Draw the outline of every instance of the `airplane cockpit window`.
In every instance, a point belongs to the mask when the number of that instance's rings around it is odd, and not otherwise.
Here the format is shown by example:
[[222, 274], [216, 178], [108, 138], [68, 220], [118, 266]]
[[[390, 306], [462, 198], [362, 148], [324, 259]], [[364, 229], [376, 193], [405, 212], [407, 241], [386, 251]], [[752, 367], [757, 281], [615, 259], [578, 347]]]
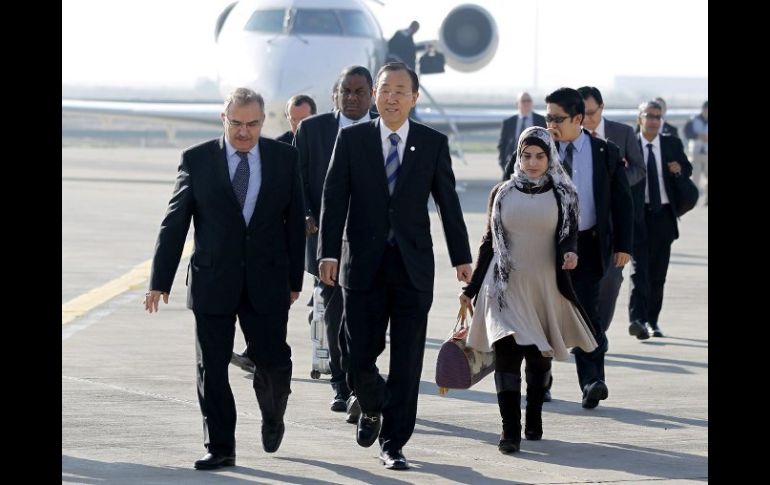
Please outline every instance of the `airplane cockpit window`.
[[282, 8], [281, 10], [256, 10], [249, 19], [244, 28], [247, 31], [274, 33], [281, 33], [283, 29], [285, 12]]
[[342, 29], [334, 12], [330, 10], [302, 9], [298, 9], [295, 18], [291, 32], [297, 34], [336, 35], [342, 35]]
[[363, 12], [355, 10], [340, 10], [339, 13], [346, 35], [354, 36], [373, 37], [378, 37], [377, 31]]

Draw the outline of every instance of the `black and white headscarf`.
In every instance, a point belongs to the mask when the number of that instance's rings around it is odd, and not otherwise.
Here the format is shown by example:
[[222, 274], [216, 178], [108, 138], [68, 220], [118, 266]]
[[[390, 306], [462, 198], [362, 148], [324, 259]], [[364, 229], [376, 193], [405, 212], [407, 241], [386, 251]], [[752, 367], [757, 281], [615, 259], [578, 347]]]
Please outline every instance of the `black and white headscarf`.
[[[511, 191], [517, 188], [530, 192], [551, 182], [554, 190], [558, 193], [562, 216], [561, 225], [558, 229], [558, 239], [561, 243], [578, 224], [578, 198], [576, 188], [571, 179], [564, 169], [558, 155], [558, 151], [551, 135], [545, 128], [534, 126], [528, 128], [521, 133], [517, 147], [517, 159], [511, 179], [500, 187], [494, 199], [491, 215], [491, 225], [495, 263], [494, 268], [494, 277], [496, 300], [500, 309], [506, 306], [504, 296], [510, 272], [515, 270], [515, 263], [512, 257], [512, 241], [509, 241], [502, 221], [502, 201]], [[520, 166], [522, 150], [525, 146], [524, 141], [528, 138], [536, 138], [544, 142], [550, 149], [548, 167], [544, 175], [536, 179], [529, 178]]]

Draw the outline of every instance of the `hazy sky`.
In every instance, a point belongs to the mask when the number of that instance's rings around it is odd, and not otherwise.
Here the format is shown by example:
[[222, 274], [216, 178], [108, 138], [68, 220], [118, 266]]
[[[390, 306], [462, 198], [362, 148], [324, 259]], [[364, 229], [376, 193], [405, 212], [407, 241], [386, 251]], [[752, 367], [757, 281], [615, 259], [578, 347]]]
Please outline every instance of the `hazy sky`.
[[[469, 89], [534, 85], [534, 43], [536, 32], [538, 40], [538, 81], [540, 86], [593, 84], [601, 87], [611, 85], [614, 76], [708, 77], [708, 12], [706, 0], [538, 0], [536, 23], [535, 1], [505, 0], [476, 1], [489, 10], [498, 24], [500, 42], [496, 56], [490, 64], [478, 72], [470, 74], [451, 72], [447, 75], [431, 76], [425, 84], [438, 87], [457, 85]], [[192, 86], [199, 78], [214, 78], [214, 24], [217, 16], [231, 0], [192, 1], [188, 0], [62, 0], [62, 83], [122, 86]], [[434, 39], [444, 15], [454, 6], [468, 1], [389, 0], [384, 7], [369, 1], [369, 6], [379, 19], [386, 38], [416, 18], [422, 27], [415, 40]]]

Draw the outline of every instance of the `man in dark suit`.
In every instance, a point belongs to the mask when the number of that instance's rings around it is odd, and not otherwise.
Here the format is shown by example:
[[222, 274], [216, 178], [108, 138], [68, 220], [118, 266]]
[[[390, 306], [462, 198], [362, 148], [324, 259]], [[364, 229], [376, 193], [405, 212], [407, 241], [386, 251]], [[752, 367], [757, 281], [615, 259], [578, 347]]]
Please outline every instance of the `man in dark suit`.
[[317, 252], [318, 238], [317, 222], [320, 218], [322, 192], [338, 130], [356, 123], [368, 121], [377, 115], [369, 112], [373, 91], [373, 81], [370, 73], [364, 66], [349, 66], [342, 71], [336, 83], [335, 111], [316, 115], [303, 120], [297, 132], [295, 144], [298, 149], [306, 208], [306, 219], [309, 233], [306, 246], [305, 270], [314, 276], [319, 286], [325, 307], [324, 317], [330, 354], [331, 384], [336, 394], [331, 404], [331, 411], [344, 412], [349, 408], [350, 422], [356, 422], [360, 413], [351, 396], [342, 362], [347, 359], [347, 345], [341, 337], [343, 314], [342, 293], [338, 286], [327, 285], [319, 280]]
[[288, 309], [301, 292], [303, 251], [305, 236], [303, 216], [304, 210], [296, 148], [259, 136], [265, 118], [263, 97], [249, 89], [239, 87], [228, 96], [221, 117], [225, 131], [225, 136], [191, 147], [183, 152], [174, 190], [157, 239], [145, 309], [157, 312], [160, 298], [167, 302], [191, 220], [195, 223], [194, 248], [188, 269], [188, 308], [193, 309], [196, 325], [197, 389], [204, 429], [204, 444], [209, 452], [194, 464], [196, 469], [214, 469], [235, 464], [235, 438], [236, 408], [228, 377], [228, 367], [233, 345], [236, 316], [246, 338], [249, 356], [256, 366], [253, 385], [262, 415], [262, 443], [266, 452], [275, 452], [280, 445], [284, 430], [283, 418], [289, 396], [292, 365], [287, 337]]
[[[408, 463], [402, 452], [414, 429], [427, 326], [427, 316], [433, 297], [434, 263], [427, 201], [431, 194], [438, 207], [447, 242], [448, 251], [459, 281], [469, 281], [472, 272], [470, 248], [452, 171], [447, 136], [407, 118], [416, 102], [419, 87], [417, 75], [403, 63], [388, 63], [377, 72], [376, 103], [381, 118], [340, 130], [323, 190], [319, 244], [320, 278], [327, 285], [340, 284], [343, 290], [350, 358], [349, 377], [362, 409], [355, 437], [360, 446], [370, 447], [379, 438], [381, 449], [380, 459], [388, 469], [407, 469]], [[388, 322], [390, 326], [391, 356], [387, 384], [380, 375], [375, 361], [385, 347]]]
[[297, 132], [300, 121], [316, 113], [317, 108], [314, 100], [308, 95], [301, 94], [293, 96], [288, 100], [285, 111], [286, 117], [290, 125], [290, 130], [277, 137], [276, 140], [289, 144], [293, 144], [294, 138]]
[[685, 153], [681, 140], [673, 136], [659, 135], [663, 110], [662, 106], [654, 100], [642, 103], [639, 108], [639, 119], [640, 133], [637, 139], [643, 151], [647, 168], [647, 182], [642, 195], [645, 223], [645, 232], [635, 239], [631, 294], [629, 304], [629, 319], [641, 325], [647, 324], [655, 337], [664, 337], [658, 320], [662, 305], [665, 281], [670, 258], [671, 245], [679, 236], [676, 214], [676, 201], [673, 195], [673, 187], [676, 177], [690, 177], [692, 173], [692, 166]]
[[417, 50], [412, 36], [420, 29], [420, 24], [416, 21], [412, 21], [407, 29], [398, 30], [388, 42], [388, 61], [401, 62], [407, 64], [410, 68], [414, 70], [416, 65], [416, 54]]
[[546, 122], [558, 145], [561, 161], [577, 187], [579, 205], [578, 228], [578, 267], [571, 272], [572, 280], [579, 301], [590, 318], [598, 346], [594, 351], [588, 353], [579, 348], [574, 349], [579, 384], [583, 393], [582, 406], [588, 409], [595, 408], [600, 400], [608, 398], [608, 389], [605, 382], [604, 357], [608, 347], [606, 337], [598, 311], [599, 283], [610, 264], [621, 268], [629, 261], [632, 246], [633, 214], [632, 199], [627, 178], [617, 145], [592, 136], [588, 131], [581, 128], [585, 115], [585, 105], [579, 91], [569, 88], [559, 88], [546, 97]]
[[[645, 178], [646, 169], [638, 141], [631, 126], [605, 119], [602, 115], [604, 107], [603, 99], [600, 91], [596, 87], [584, 86], [577, 89], [583, 98], [585, 106], [585, 118], [582, 126], [589, 131], [591, 135], [616, 144], [625, 167], [625, 171], [632, 194], [639, 189], [643, 190]], [[606, 272], [600, 283], [599, 298], [599, 317], [605, 332], [609, 329], [614, 313], [617, 299], [623, 280], [623, 268], [610, 266]], [[649, 334], [645, 326], [632, 321], [629, 327], [629, 333], [641, 340], [649, 338]], [[644, 224], [643, 210], [635, 205], [634, 210], [634, 235], [641, 230], [639, 226]]]
[[541, 115], [532, 111], [533, 101], [531, 95], [525, 91], [519, 94], [517, 105], [519, 113], [504, 120], [502, 126], [501, 132], [497, 147], [498, 151], [498, 161], [500, 166], [504, 173], [503, 180], [507, 180], [513, 172], [513, 167], [515, 163], [516, 148], [520, 134], [525, 129], [531, 126], [539, 126], [545, 128], [546, 126], [545, 118]]

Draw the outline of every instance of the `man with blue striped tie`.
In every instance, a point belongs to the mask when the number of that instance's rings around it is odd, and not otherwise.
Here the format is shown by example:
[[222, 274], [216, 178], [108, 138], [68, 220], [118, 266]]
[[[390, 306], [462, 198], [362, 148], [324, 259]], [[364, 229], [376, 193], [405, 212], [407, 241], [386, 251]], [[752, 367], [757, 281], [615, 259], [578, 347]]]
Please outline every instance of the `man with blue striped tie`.
[[[327, 285], [340, 284], [343, 290], [350, 365], [347, 373], [362, 408], [355, 435], [358, 445], [369, 447], [379, 438], [381, 462], [389, 469], [405, 469], [410, 467], [401, 450], [414, 430], [428, 316], [433, 297], [434, 261], [427, 199], [432, 195], [439, 209], [452, 265], [456, 268], [458, 281], [469, 282], [472, 271], [468, 236], [455, 186], [446, 136], [424, 125], [408, 119], [409, 111], [416, 103], [419, 85], [416, 73], [403, 63], [388, 63], [376, 75], [376, 104], [381, 118], [340, 129], [323, 189], [318, 253], [320, 278]], [[388, 324], [390, 328], [391, 357], [387, 383], [380, 375], [375, 361], [385, 347]]]

